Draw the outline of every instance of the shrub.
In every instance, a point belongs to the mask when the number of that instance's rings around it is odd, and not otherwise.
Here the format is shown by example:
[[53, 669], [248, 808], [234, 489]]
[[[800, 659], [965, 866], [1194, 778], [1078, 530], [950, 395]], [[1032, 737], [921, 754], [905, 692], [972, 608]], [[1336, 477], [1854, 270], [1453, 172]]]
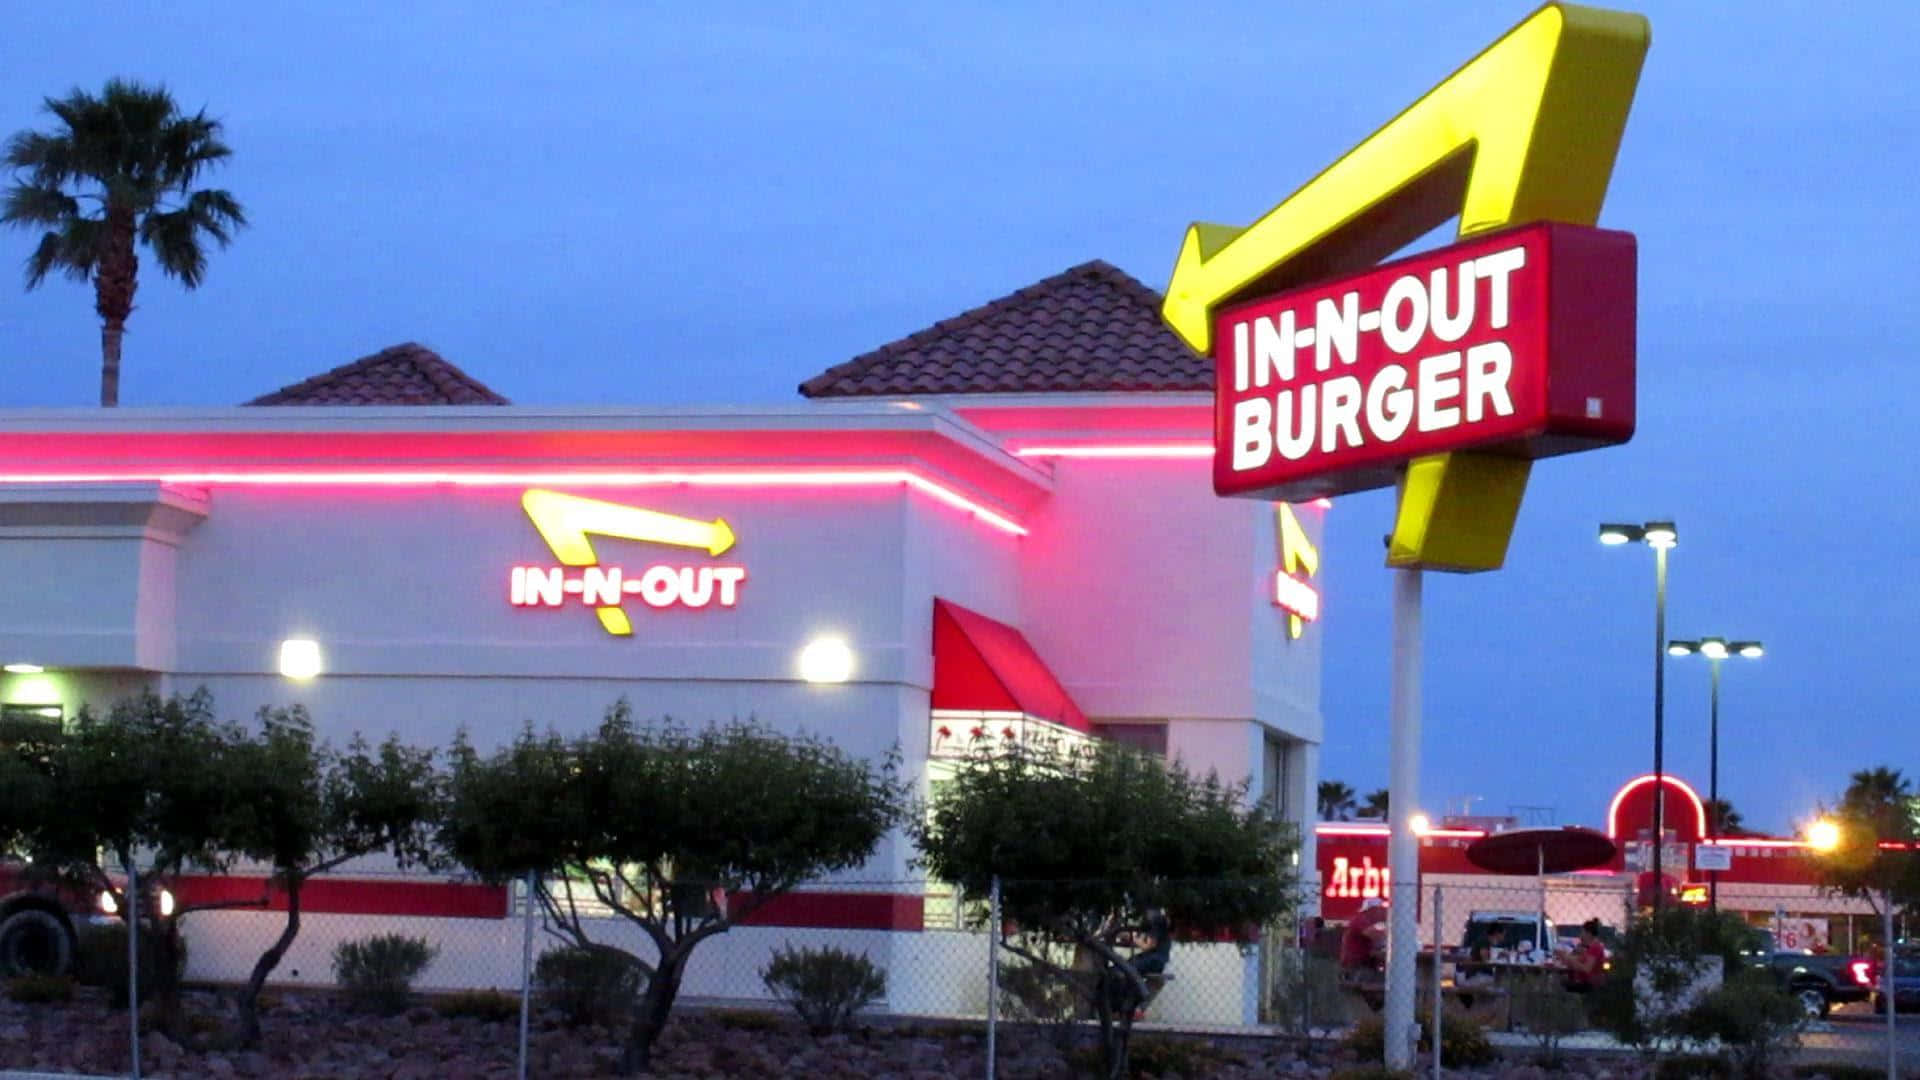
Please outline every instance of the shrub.
[[1330, 1074], [1329, 1080], [1414, 1080], [1414, 1072], [1388, 1069], [1383, 1064], [1368, 1064], [1339, 1069]]
[[1722, 1080], [1730, 1075], [1729, 1065], [1720, 1058], [1709, 1055], [1690, 1054], [1661, 1058], [1653, 1072], [1653, 1080]]
[[1346, 1008], [1339, 982], [1339, 970], [1335, 961], [1300, 950], [1283, 950], [1278, 957], [1270, 988], [1270, 999], [1274, 1022], [1284, 1030], [1294, 1034], [1307, 1034], [1340, 1026], [1346, 1021]]
[[[1753, 930], [1735, 913], [1715, 913], [1680, 905], [1670, 905], [1632, 921], [1614, 954], [1606, 979], [1593, 994], [1589, 1007], [1593, 1020], [1623, 1044], [1645, 1046], [1677, 1036], [1686, 1011], [1694, 1004], [1688, 997], [1700, 962], [1719, 961], [1727, 972], [1739, 971], [1744, 964], [1742, 949], [1751, 945]], [[1648, 992], [1646, 1001], [1637, 986]]]
[[[124, 922], [87, 926], [79, 932], [74, 974], [80, 985], [106, 989], [110, 1008], [118, 1009], [127, 1007], [128, 959], [127, 931]], [[146, 1002], [160, 988], [160, 981], [149, 974], [160, 970], [168, 953], [172, 953], [175, 981], [184, 973], [188, 954], [185, 938], [177, 936], [170, 946], [151, 925], [142, 925], [140, 936], [140, 998]]]
[[756, 1011], [732, 1010], [716, 1014], [717, 1021], [721, 1026], [730, 1030], [757, 1033], [769, 1033], [787, 1031], [790, 1022], [781, 1016], [766, 1012]]
[[16, 1003], [29, 1004], [63, 1003], [71, 1000], [73, 996], [73, 980], [66, 976], [39, 974], [25, 974], [9, 980], [6, 986], [7, 997]]
[[[1449, 1068], [1471, 1068], [1491, 1064], [1498, 1056], [1482, 1025], [1457, 1011], [1449, 1010], [1442, 1014], [1442, 1065]], [[1384, 1062], [1385, 1024], [1383, 1017], [1371, 1016], [1354, 1025], [1343, 1039], [1341, 1044], [1365, 1064]], [[1418, 1048], [1426, 1052], [1432, 1048], [1431, 1017], [1421, 1017], [1419, 1021], [1420, 1034]]]
[[406, 1008], [412, 981], [432, 962], [438, 951], [423, 938], [413, 938], [397, 934], [385, 934], [341, 943], [333, 953], [333, 972], [353, 1007], [392, 1016]]
[[470, 1018], [486, 1022], [500, 1022], [518, 1019], [520, 1011], [520, 998], [491, 989], [459, 992], [442, 996], [434, 1002], [434, 1008], [441, 1016], [449, 1018]]
[[1200, 1038], [1142, 1038], [1131, 1041], [1129, 1054], [1129, 1070], [1132, 1076], [1165, 1078], [1214, 1076], [1226, 1069], [1245, 1065], [1244, 1060]]
[[1581, 1030], [1586, 1024], [1585, 1003], [1581, 996], [1562, 988], [1558, 975], [1548, 972], [1535, 978], [1511, 980], [1511, 1022], [1516, 1029], [1523, 1029], [1535, 1039], [1541, 1051], [1541, 1064], [1551, 1068], [1560, 1065], [1560, 1042], [1564, 1036]]
[[1771, 1075], [1780, 1061], [1798, 1047], [1802, 1013], [1796, 1001], [1780, 989], [1767, 971], [1743, 970], [1698, 1001], [1678, 1021], [1681, 1035], [1702, 1042], [1718, 1039], [1732, 1075], [1745, 1078], [1759, 1078]]
[[594, 1024], [611, 1028], [639, 996], [647, 973], [632, 956], [610, 947], [568, 947], [544, 952], [536, 963], [534, 981], [544, 1004], [561, 1012], [568, 1026], [579, 1027]]
[[886, 977], [865, 955], [830, 946], [820, 949], [780, 948], [761, 973], [763, 982], [773, 997], [791, 1006], [813, 1033], [819, 1035], [846, 1029], [854, 1013], [885, 995]]

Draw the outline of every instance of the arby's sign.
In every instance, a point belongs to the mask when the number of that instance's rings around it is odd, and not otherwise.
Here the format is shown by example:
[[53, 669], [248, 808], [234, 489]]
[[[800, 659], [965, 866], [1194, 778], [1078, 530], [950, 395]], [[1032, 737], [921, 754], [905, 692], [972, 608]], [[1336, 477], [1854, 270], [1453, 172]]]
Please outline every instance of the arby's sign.
[[1342, 278], [1218, 310], [1212, 336], [1216, 375], [1214, 484], [1217, 493], [1297, 500], [1392, 485], [1404, 463], [1417, 456], [1467, 449], [1533, 459], [1625, 442], [1634, 433], [1635, 243], [1630, 233], [1543, 222], [1492, 233]]

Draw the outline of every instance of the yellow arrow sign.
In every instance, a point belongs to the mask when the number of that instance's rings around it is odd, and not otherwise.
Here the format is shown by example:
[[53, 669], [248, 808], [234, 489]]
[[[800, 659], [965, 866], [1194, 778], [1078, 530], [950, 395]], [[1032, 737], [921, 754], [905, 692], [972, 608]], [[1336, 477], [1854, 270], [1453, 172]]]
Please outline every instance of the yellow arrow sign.
[[[1318, 575], [1319, 555], [1289, 503], [1276, 503], [1276, 530], [1281, 559], [1281, 576], [1284, 580], [1276, 583], [1276, 590], [1290, 590], [1294, 594], [1288, 616], [1289, 634], [1294, 640], [1302, 637], [1305, 619], [1318, 616], [1318, 595], [1303, 581], [1292, 577], [1297, 572], [1304, 569], [1307, 579]], [[1302, 610], [1311, 611], [1307, 617], [1300, 614]], [[1275, 596], [1284, 598], [1278, 591]]]
[[1255, 288], [1267, 293], [1370, 266], [1459, 214], [1461, 236], [1495, 226], [1546, 220], [1591, 225], [1598, 217], [1650, 38], [1650, 23], [1641, 15], [1552, 3], [1536, 12], [1248, 228], [1195, 223], [1185, 237], [1164, 302], [1163, 317], [1196, 351], [1210, 353], [1213, 311]]
[[[595, 535], [705, 550], [710, 556], [718, 556], [734, 546], [735, 536], [727, 522], [717, 518], [709, 522], [549, 490], [533, 489], [524, 492], [521, 505], [557, 559], [569, 566], [593, 566], [599, 562], [588, 536]], [[631, 634], [631, 622], [621, 608], [598, 607], [599, 620], [611, 634]]]

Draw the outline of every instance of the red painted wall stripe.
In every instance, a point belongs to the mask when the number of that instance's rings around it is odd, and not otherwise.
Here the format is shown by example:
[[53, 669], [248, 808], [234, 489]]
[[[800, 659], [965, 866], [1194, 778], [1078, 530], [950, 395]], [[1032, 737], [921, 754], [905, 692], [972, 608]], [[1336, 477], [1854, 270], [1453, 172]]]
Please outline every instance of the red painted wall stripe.
[[[474, 883], [405, 880], [320, 878], [308, 882], [302, 889], [302, 913], [378, 916], [503, 919], [510, 915], [508, 888]], [[740, 923], [747, 926], [921, 932], [924, 928], [924, 897], [918, 894], [822, 891], [809, 891], [779, 895]], [[262, 876], [190, 875], [169, 883], [180, 905], [253, 903], [235, 910], [287, 910], [286, 891]]]

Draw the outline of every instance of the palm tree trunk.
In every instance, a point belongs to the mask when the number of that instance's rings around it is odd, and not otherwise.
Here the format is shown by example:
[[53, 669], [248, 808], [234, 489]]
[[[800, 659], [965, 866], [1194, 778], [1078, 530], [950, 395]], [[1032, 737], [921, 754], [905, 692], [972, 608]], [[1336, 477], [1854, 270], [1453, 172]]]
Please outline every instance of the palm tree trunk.
[[114, 206], [107, 211], [107, 229], [102, 250], [95, 270], [96, 310], [102, 320], [101, 406], [110, 408], [118, 405], [121, 361], [121, 345], [137, 286], [138, 257], [135, 248], [135, 219], [131, 210]]
[[109, 321], [103, 323], [101, 334], [102, 362], [100, 384], [100, 403], [102, 407], [116, 407], [118, 403], [121, 360], [121, 345], [124, 332], [124, 321]]

